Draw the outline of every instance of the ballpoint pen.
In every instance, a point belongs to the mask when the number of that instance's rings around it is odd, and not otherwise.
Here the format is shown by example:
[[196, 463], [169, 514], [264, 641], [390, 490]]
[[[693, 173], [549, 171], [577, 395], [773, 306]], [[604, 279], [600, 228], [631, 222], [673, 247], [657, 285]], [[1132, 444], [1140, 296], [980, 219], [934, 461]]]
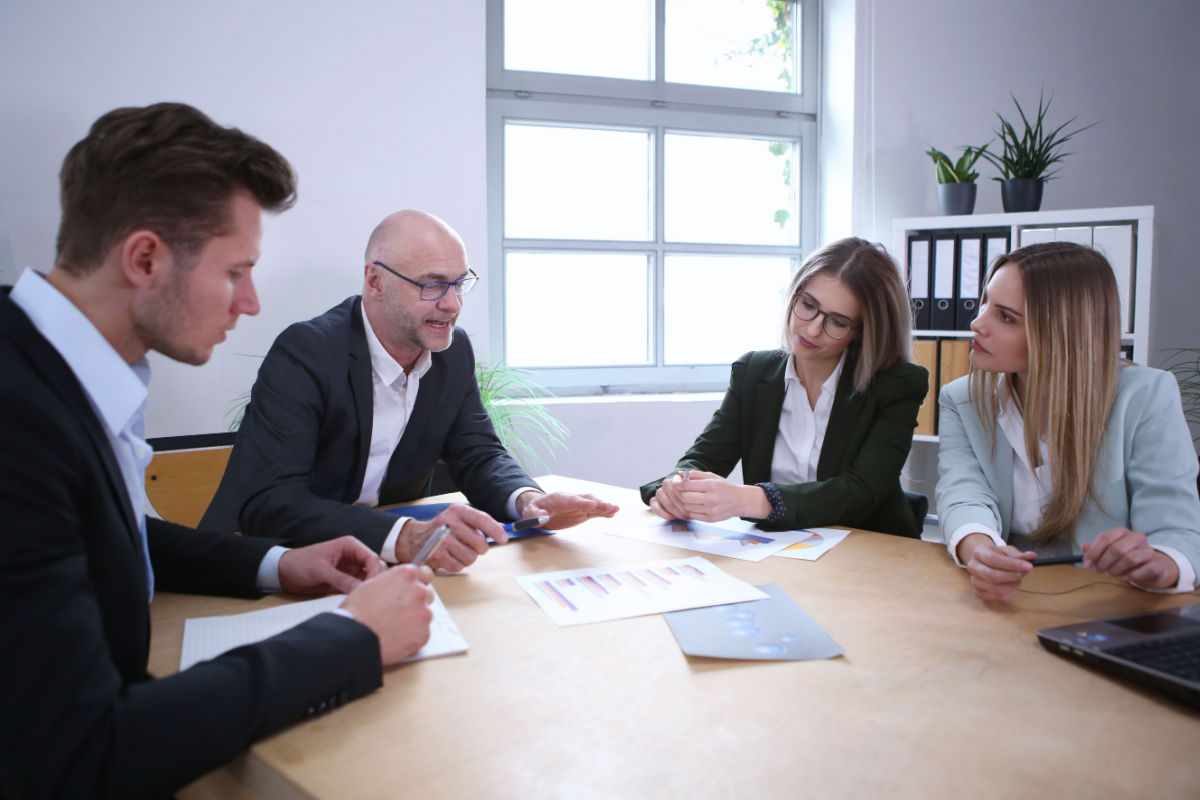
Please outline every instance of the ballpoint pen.
[[550, 520], [550, 516], [539, 516], [537, 517], [526, 518], [510, 523], [506, 524], [502, 527], [506, 532], [511, 533], [526, 530], [543, 526]]
[[412, 566], [417, 567], [424, 565], [427, 560], [450, 533], [450, 528], [446, 523], [437, 528], [434, 532], [424, 544], [418, 552], [412, 562]]

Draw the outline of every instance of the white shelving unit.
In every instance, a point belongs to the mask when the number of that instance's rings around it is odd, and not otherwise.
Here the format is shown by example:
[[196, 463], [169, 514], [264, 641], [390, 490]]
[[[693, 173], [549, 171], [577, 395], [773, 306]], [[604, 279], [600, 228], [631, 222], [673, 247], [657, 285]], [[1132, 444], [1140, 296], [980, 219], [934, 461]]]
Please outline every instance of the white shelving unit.
[[[1121, 287], [1124, 317], [1130, 323], [1121, 340], [1133, 346], [1133, 361], [1148, 363], [1151, 320], [1150, 310], [1153, 266], [1154, 206], [1131, 206], [1125, 207], [953, 216], [898, 218], [893, 223], [893, 252], [907, 275], [907, 244], [909, 235], [983, 228], [1008, 228], [1013, 248], [1036, 241], [1051, 241], [1061, 238], [1077, 241], [1082, 231], [1087, 231], [1086, 244], [1093, 245], [1092, 232], [1097, 228], [1112, 228], [1128, 225], [1132, 232], [1129, 284]], [[942, 330], [915, 331], [918, 336], [936, 338], [970, 337], [970, 331]], [[1115, 265], [1121, 255], [1105, 253]], [[1102, 242], [1097, 248], [1104, 252], [1105, 248]]]

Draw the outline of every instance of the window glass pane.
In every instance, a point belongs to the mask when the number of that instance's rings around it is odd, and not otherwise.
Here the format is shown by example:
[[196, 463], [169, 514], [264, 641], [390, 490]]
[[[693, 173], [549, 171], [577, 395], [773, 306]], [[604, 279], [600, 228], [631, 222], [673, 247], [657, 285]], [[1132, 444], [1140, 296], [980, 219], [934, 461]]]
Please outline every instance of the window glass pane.
[[506, 237], [527, 238], [627, 240], [645, 241], [650, 237], [650, 207], [651, 140], [649, 131], [543, 125], [507, 122], [504, 131], [504, 228]]
[[801, 85], [797, 55], [800, 39], [799, 4], [782, 0], [667, 0], [665, 12], [665, 79], [670, 82], [781, 92], [796, 92]]
[[649, 363], [649, 259], [645, 253], [534, 253], [510, 252], [506, 254], [505, 291], [505, 359], [510, 366], [584, 366], [643, 365]]
[[785, 306], [784, 297], [791, 274], [792, 260], [786, 257], [668, 255], [665, 259], [664, 292], [664, 355], [666, 364], [694, 364], [729, 363], [748, 351], [780, 347]]
[[559, 73], [640, 80], [652, 79], [653, 0], [608, 0], [586, 3], [575, 0], [506, 0], [504, 4], [504, 69]]
[[745, 244], [799, 245], [798, 210], [795, 188], [799, 178], [798, 148], [794, 142], [756, 138], [677, 133], [668, 133], [665, 138], [665, 233], [667, 241], [686, 242], [719, 242]]

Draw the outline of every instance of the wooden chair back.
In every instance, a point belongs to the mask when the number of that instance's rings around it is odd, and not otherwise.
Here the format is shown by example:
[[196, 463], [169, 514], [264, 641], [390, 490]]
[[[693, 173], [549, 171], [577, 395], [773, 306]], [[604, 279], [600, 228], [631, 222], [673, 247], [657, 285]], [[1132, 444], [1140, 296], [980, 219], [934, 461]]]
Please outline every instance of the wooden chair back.
[[146, 470], [146, 495], [151, 505], [163, 519], [191, 527], [197, 525], [215, 494], [224, 472], [232, 450], [231, 446], [204, 449], [171, 451], [156, 453]]

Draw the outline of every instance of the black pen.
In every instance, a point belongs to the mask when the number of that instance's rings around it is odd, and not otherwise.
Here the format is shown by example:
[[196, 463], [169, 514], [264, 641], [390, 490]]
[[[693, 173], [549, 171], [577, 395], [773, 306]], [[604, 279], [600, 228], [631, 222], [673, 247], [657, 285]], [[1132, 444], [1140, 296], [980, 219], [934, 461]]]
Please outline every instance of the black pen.
[[1032, 566], [1039, 566], [1065, 564], [1078, 564], [1082, 562], [1085, 556], [1084, 554], [1070, 554], [1072, 555], [1042, 557], [1036, 558], [1031, 562]]
[[539, 516], [537, 517], [524, 518], [515, 522], [507, 524], [503, 526], [504, 530], [509, 533], [540, 527], [550, 521], [550, 516]]

